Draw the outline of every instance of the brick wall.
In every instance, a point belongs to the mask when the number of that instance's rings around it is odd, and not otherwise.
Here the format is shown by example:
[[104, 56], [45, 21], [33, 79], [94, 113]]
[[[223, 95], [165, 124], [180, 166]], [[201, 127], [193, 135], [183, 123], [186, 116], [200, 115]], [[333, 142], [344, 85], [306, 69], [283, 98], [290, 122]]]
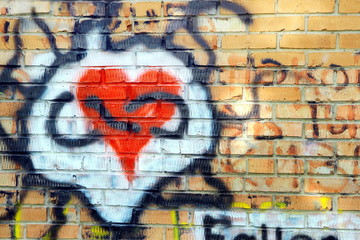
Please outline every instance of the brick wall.
[[0, 239], [125, 239], [328, 240], [360, 240], [360, 169], [358, 161], [360, 154], [360, 54], [360, 0], [296, 0], [166, 1], [39, 1], [13, 0], [0, 3]]

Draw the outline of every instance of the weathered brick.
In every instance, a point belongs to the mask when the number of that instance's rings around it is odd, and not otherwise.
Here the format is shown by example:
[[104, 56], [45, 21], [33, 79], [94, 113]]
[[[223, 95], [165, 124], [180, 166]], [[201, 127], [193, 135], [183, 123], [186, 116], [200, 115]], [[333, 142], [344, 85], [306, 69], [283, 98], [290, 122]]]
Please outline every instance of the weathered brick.
[[345, 175], [351, 175], [356, 176], [360, 175], [360, 170], [359, 161], [357, 160], [338, 160], [338, 166], [337, 170], [338, 174]]
[[308, 174], [329, 174], [333, 175], [335, 172], [335, 168], [337, 167], [337, 163], [335, 161], [331, 160], [309, 160], [307, 161], [308, 165]]
[[254, 141], [232, 140], [220, 140], [219, 150], [221, 154], [232, 155], [272, 155], [273, 153], [273, 142], [269, 141]]
[[12, 187], [16, 186], [17, 181], [16, 180], [16, 174], [14, 173], [1, 173], [0, 184], [0, 186], [7, 186], [5, 187], [12, 186]]
[[27, 224], [26, 229], [26, 236], [29, 238], [40, 238], [45, 235], [51, 226], [50, 224], [44, 225], [46, 224]]
[[248, 172], [251, 173], [274, 173], [274, 163], [275, 163], [274, 159], [248, 159]]
[[234, 100], [238, 100], [242, 99], [242, 96], [243, 88], [238, 86], [212, 86], [210, 87], [211, 93], [211, 99], [214, 101], [223, 101]]
[[324, 138], [328, 139], [345, 138], [360, 138], [360, 127], [359, 125], [351, 124], [307, 124], [306, 127], [306, 137], [309, 138]]
[[306, 178], [304, 182], [305, 184], [304, 188], [305, 192], [310, 193], [359, 193], [360, 191], [360, 185], [357, 179], [347, 178]]
[[241, 84], [239, 83], [246, 84], [257, 84], [261, 85], [262, 84], [267, 85], [273, 83], [274, 79], [274, 71], [270, 70], [253, 70], [245, 69], [247, 70], [239, 69], [225, 69], [220, 72], [220, 82], [223, 84]]
[[225, 159], [219, 159], [219, 173], [245, 173], [246, 171], [246, 160], [244, 159], [236, 159], [229, 158]]
[[44, 204], [45, 202], [45, 192], [43, 191], [27, 190], [26, 192], [24, 191], [23, 190], [22, 194], [25, 194], [25, 198], [22, 201], [23, 204]]
[[299, 156], [332, 156], [333, 154], [333, 148], [332, 143], [319, 142], [311, 141], [284, 141], [280, 140], [277, 142], [276, 153], [280, 155]]
[[286, 122], [248, 122], [247, 125], [247, 135], [249, 136], [253, 136], [257, 139], [276, 138], [280, 138], [288, 136], [297, 137], [301, 137], [302, 135], [302, 123], [298, 123], [292, 122], [294, 123]]
[[277, 111], [276, 112], [276, 117], [279, 118], [300, 118], [309, 119], [313, 118], [322, 119], [328, 119], [332, 116], [330, 111], [331, 109], [330, 105], [319, 105], [291, 104], [277, 104], [276, 107]]
[[306, 88], [305, 93], [305, 100], [308, 101], [325, 101], [323, 102], [332, 101], [359, 101], [360, 99], [360, 89], [357, 87], [316, 87], [312, 88]]
[[[215, 187], [208, 184], [204, 178], [205, 177], [189, 177], [188, 180], [189, 190], [194, 191], [218, 191], [220, 186]], [[229, 191], [242, 191], [243, 189], [243, 178], [237, 177], [238, 176], [234, 177], [218, 177], [214, 178], [217, 179], [221, 181], [227, 187]], [[207, 180], [207, 181], [211, 181], [212, 180]]]
[[359, 26], [360, 18], [360, 16], [347, 16], [341, 15], [343, 16], [310, 16], [308, 21], [308, 29], [311, 31], [337, 31], [354, 30], [358, 30]]
[[253, 22], [249, 27], [250, 32], [272, 32], [289, 31], [304, 30], [305, 22], [305, 18], [302, 16], [285, 16], [287, 17], [281, 16], [272, 16], [268, 17], [254, 17]]
[[[299, 101], [301, 98], [301, 93], [299, 88], [295, 87], [258, 87], [254, 88], [246, 87], [244, 93], [245, 100], [250, 101]], [[253, 90], [257, 92], [257, 98], [254, 98], [253, 94]]]
[[134, 2], [136, 3], [132, 3], [131, 8], [132, 6], [132, 12], [133, 16], [140, 17], [154, 17], [161, 16], [161, 2]]
[[[248, 13], [255, 14], [270, 13], [274, 13], [275, 11], [275, 0], [254, 0], [250, 2], [251, 1], [241, 0], [234, 0], [230, 2], [232, 2], [240, 4], [245, 8], [249, 12]], [[224, 8], [220, 8], [220, 13], [224, 15], [233, 14], [243, 14], [247, 12], [241, 11], [237, 11], [234, 9], [227, 9], [223, 7]], [[222, 6], [227, 4], [225, 3], [227, 2], [223, 3], [222, 2]]]
[[344, 156], [360, 156], [360, 143], [356, 142], [338, 142], [336, 143], [337, 151], [337, 155]]
[[304, 160], [298, 159], [278, 159], [278, 167], [277, 172], [280, 174], [303, 174], [304, 172]]
[[338, 105], [336, 111], [336, 119], [339, 120], [360, 120], [360, 105]]
[[283, 0], [279, 0], [278, 5], [278, 12], [281, 13], [330, 13], [334, 11], [335, 2], [332, 0], [298, 0], [296, 3], [291, 1]]
[[[232, 208], [236, 208], [255, 209], [268, 209], [269, 207], [269, 203], [272, 203], [272, 199], [270, 195], [249, 194], [248, 194], [234, 194], [234, 201], [232, 205]], [[272, 205], [270, 205], [271, 209]]]
[[23, 207], [21, 211], [21, 214], [20, 219], [23, 221], [46, 221], [47, 219], [47, 209], [43, 207]]
[[284, 34], [280, 40], [280, 48], [298, 49], [309, 48], [316, 48], [316, 49], [320, 48], [325, 48], [329, 49], [337, 47], [336, 46], [336, 35], [332, 34]]
[[279, 71], [277, 72], [275, 81], [279, 84], [306, 84], [317, 85], [322, 84], [320, 85], [329, 84], [333, 84], [334, 80], [334, 75], [335, 75], [333, 70], [325, 69], [310, 69], [308, 70], [297, 70]]
[[215, 52], [216, 59], [216, 63], [212, 63], [209, 57], [209, 54], [205, 52], [201, 52], [198, 51], [194, 52], [194, 59], [195, 65], [206, 66], [246, 66], [247, 60], [248, 58], [246, 53], [238, 52], [240, 53], [228, 51], [226, 52]]
[[301, 188], [300, 186], [300, 182], [298, 178], [286, 177], [252, 177], [250, 178], [246, 178], [246, 182], [245, 189], [247, 191], [254, 191], [275, 192], [299, 192]]
[[1, 11], [0, 15], [14, 15], [29, 14], [32, 12], [33, 8], [35, 12], [39, 14], [40, 13], [49, 13], [50, 11], [50, 1], [9, 1], [11, 2], [6, 1], [2, 1], [1, 3], [0, 1], [0, 9], [5, 9], [7, 10]]
[[193, 36], [189, 35], [177, 35], [173, 38], [174, 37], [168, 37], [166, 40], [166, 47], [169, 49], [176, 49], [180, 46], [185, 49], [216, 49], [217, 47], [217, 36], [211, 35], [206, 36], [202, 36], [203, 40], [207, 43], [207, 46], [199, 44]]
[[222, 49], [227, 49], [225, 50], [232, 49], [272, 49], [276, 48], [276, 34], [253, 34], [249, 35], [226, 35], [222, 37]]
[[274, 66], [273, 62], [275, 61], [279, 63], [284, 66], [298, 66], [305, 65], [305, 54], [301, 52], [254, 52], [252, 55], [255, 61], [255, 66], [263, 67], [266, 66]]
[[235, 104], [221, 104], [217, 105], [218, 110], [219, 112], [217, 116], [218, 118], [223, 119], [255, 119], [253, 118], [258, 119], [258, 118], [263, 119], [267, 119], [272, 117], [272, 109], [271, 105], [265, 104], [261, 104], [258, 109], [259, 109], [259, 113], [254, 110], [256, 109], [254, 104], [239, 104], [233, 103]]
[[[332, 198], [328, 197], [320, 196], [295, 196], [279, 195], [274, 197], [276, 202], [279, 206], [279, 208], [289, 210], [313, 210], [318, 211], [331, 210], [332, 208]], [[279, 204], [279, 203], [284, 203], [280, 205]]]
[[193, 24], [193, 31], [196, 32], [245, 32], [246, 30], [246, 26], [237, 16], [235, 17], [198, 17], [196, 20], [196, 24]]

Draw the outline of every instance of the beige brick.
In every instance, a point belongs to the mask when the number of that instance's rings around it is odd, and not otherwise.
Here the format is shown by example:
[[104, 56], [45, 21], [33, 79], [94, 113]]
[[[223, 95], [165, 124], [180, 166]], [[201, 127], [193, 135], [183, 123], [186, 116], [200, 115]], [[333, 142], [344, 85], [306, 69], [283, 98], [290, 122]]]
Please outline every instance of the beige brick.
[[252, 177], [250, 178], [246, 178], [246, 185], [245, 190], [248, 191], [254, 191], [275, 192], [299, 192], [301, 188], [300, 185], [301, 184], [298, 178], [286, 177]]
[[[274, 13], [275, 11], [275, 0], [254, 0], [250, 1], [244, 0], [235, 0], [231, 1], [231, 2], [239, 4], [245, 8], [249, 13], [254, 14], [270, 13]], [[233, 9], [229, 10], [230, 9], [220, 8], [220, 13], [224, 15], [240, 13], [244, 14], [244, 12], [237, 12]]]
[[310, 193], [359, 193], [360, 191], [360, 186], [358, 180], [350, 178], [306, 178], [305, 181], [305, 192]]
[[274, 60], [285, 66], [298, 66], [305, 65], [305, 54], [301, 52], [255, 52], [251, 55], [255, 60], [255, 66], [263, 67], [266, 66], [274, 66], [274, 64], [268, 63], [266, 62], [269, 62], [265, 60]]
[[359, 28], [360, 20], [360, 16], [346, 16], [342, 15], [344, 16], [310, 16], [309, 19], [308, 28], [310, 31], [314, 30], [319, 31], [335, 31], [354, 30], [358, 30]]
[[219, 159], [219, 173], [245, 173], [246, 171], [246, 160], [244, 159], [234, 159], [229, 158], [225, 159]]
[[1, 1], [0, 4], [0, 9], [7, 9], [3, 11], [1, 11], [0, 15], [17, 15], [28, 14], [32, 13], [33, 8], [34, 9], [36, 13], [49, 13], [50, 11], [50, 1]]
[[[254, 88], [246, 87], [244, 93], [245, 100], [250, 101], [299, 101], [301, 98], [301, 93], [299, 88], [295, 87], [258, 87]], [[253, 92], [254, 91], [258, 92], [257, 93], [257, 99], [254, 99]]]
[[222, 127], [221, 129], [220, 136], [231, 137], [241, 137], [243, 132], [243, 125], [240, 123], [235, 122], [231, 121], [233, 122], [223, 122], [221, 123]]
[[301, 137], [302, 135], [302, 123], [294, 122], [275, 122], [277, 123], [271, 122], [248, 122], [247, 125], [247, 135], [249, 136], [253, 136], [257, 139], [276, 138], [289, 137]]
[[15, 31], [15, 28], [18, 23], [19, 23], [19, 19], [13, 18], [1, 18], [0, 21], [0, 33], [11, 33]]
[[[180, 46], [186, 49], [203, 49], [204, 47], [200, 44], [190, 35], [177, 35], [172, 39], [172, 43], [168, 43], [168, 47], [172, 49], [176, 47], [174, 46], [173, 48], [173, 44]], [[208, 35], [206, 36], [202, 36], [203, 40], [207, 42], [208, 46], [206, 49], [216, 49], [217, 47], [217, 36], [212, 35]]]
[[[342, 86], [350, 84], [359, 84], [360, 82], [360, 70], [358, 69], [347, 69], [345, 70], [337, 71], [336, 82], [337, 84]], [[339, 89], [341, 89], [340, 87]]]
[[291, 156], [332, 156], [334, 155], [333, 151], [333, 144], [331, 143], [320, 142], [310, 141], [284, 141], [280, 140], [277, 142], [276, 153], [276, 154], [286, 156], [286, 155]]
[[232, 155], [272, 155], [273, 153], [273, 142], [269, 141], [255, 141], [233, 140], [220, 140], [219, 150], [221, 154]]
[[333, 84], [334, 80], [334, 71], [329, 69], [310, 69], [308, 70], [296, 70], [278, 71], [276, 75], [276, 82], [279, 84], [297, 84], [295, 85], [302, 84], [320, 85], [329, 84]]
[[298, 49], [319, 48], [329, 49], [337, 47], [336, 46], [336, 35], [332, 34], [284, 34], [280, 41], [280, 48]]
[[268, 85], [274, 82], [274, 71], [272, 70], [266, 70], [260, 69], [260, 70], [238, 69], [225, 69], [220, 72], [220, 82], [223, 84], [257, 84], [262, 85], [260, 84]]
[[272, 32], [289, 31], [304, 30], [305, 20], [306, 19], [302, 16], [293, 16], [289, 17], [277, 16], [274, 17], [273, 16], [269, 17], [255, 17], [253, 18], [253, 22], [249, 27], [250, 32]]
[[339, 12], [342, 13], [360, 13], [360, 4], [359, 0], [340, 0], [339, 3]]
[[222, 39], [222, 49], [269, 49], [276, 48], [276, 35], [274, 34], [253, 34], [249, 35], [225, 35]]
[[1, 173], [0, 184], [0, 186], [12, 186], [12, 187], [16, 186], [16, 174], [14, 173]]
[[274, 173], [274, 159], [248, 159], [248, 172], [251, 173]]
[[332, 116], [330, 111], [331, 109], [330, 105], [317, 105], [295, 104], [277, 104], [276, 107], [276, 117], [279, 118], [298, 118], [303, 119], [301, 118], [309, 119], [313, 118], [322, 119], [328, 119]]
[[132, 3], [133, 15], [137, 17], [148, 17], [161, 16], [161, 2], [134, 2], [136, 3]]
[[318, 196], [300, 196], [282, 195], [278, 195], [280, 196], [275, 196], [275, 199], [276, 203], [284, 203], [284, 205], [282, 204], [280, 208], [282, 209], [291, 210], [307, 210], [322, 211], [327, 210], [327, 211], [332, 209], [332, 198], [330, 197]]
[[303, 174], [304, 172], [304, 161], [300, 159], [278, 159], [278, 168], [277, 172], [280, 174]]
[[278, 12], [281, 13], [330, 13], [334, 11], [335, 2], [332, 0], [297, 0], [296, 2], [292, 1], [284, 0], [279, 0], [278, 3]]
[[308, 101], [318, 101], [327, 102], [332, 101], [330, 102], [339, 101], [360, 101], [360, 89], [357, 87], [326, 87], [322, 87], [306, 88], [305, 93], [305, 100]]

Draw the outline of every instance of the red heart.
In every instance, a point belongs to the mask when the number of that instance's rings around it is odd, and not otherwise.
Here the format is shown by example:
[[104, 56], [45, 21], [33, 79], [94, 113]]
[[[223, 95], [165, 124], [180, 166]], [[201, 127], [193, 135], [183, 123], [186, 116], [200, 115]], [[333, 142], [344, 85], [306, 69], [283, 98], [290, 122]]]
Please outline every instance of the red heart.
[[[135, 81], [131, 81], [124, 70], [120, 69], [89, 69], [81, 76], [77, 89], [77, 98], [80, 102], [81, 109], [87, 117], [93, 117], [93, 126], [104, 136], [106, 144], [110, 144], [115, 151], [124, 170], [129, 172], [127, 179], [132, 183], [134, 175], [135, 164], [142, 149], [149, 143], [150, 139], [154, 137], [150, 131], [151, 127], [161, 127], [174, 115], [176, 107], [174, 103], [165, 102], [160, 100], [144, 102], [133, 111], [129, 111], [129, 103], [133, 100], [150, 93], [159, 92], [163, 92], [175, 95], [179, 95], [181, 88], [180, 81], [175, 77], [159, 69], [155, 70], [149, 70], [140, 75]], [[135, 131], [127, 129], [120, 128], [110, 124], [105, 119], [111, 115], [113, 118], [109, 121], [116, 122], [118, 125], [125, 122], [137, 127]], [[90, 100], [100, 100], [106, 113], [101, 115], [98, 110], [90, 106], [95, 102]]]

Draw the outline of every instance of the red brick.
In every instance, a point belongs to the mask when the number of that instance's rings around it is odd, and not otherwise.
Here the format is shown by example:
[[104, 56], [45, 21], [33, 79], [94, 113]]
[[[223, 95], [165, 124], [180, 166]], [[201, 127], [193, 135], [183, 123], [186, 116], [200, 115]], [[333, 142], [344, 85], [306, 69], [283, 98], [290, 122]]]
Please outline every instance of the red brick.
[[252, 177], [250, 178], [246, 178], [246, 191], [254, 191], [275, 192], [300, 192], [301, 187], [300, 186], [300, 182], [298, 178], [284, 177]]
[[251, 173], [274, 173], [274, 159], [249, 159], [248, 162], [248, 172]]

